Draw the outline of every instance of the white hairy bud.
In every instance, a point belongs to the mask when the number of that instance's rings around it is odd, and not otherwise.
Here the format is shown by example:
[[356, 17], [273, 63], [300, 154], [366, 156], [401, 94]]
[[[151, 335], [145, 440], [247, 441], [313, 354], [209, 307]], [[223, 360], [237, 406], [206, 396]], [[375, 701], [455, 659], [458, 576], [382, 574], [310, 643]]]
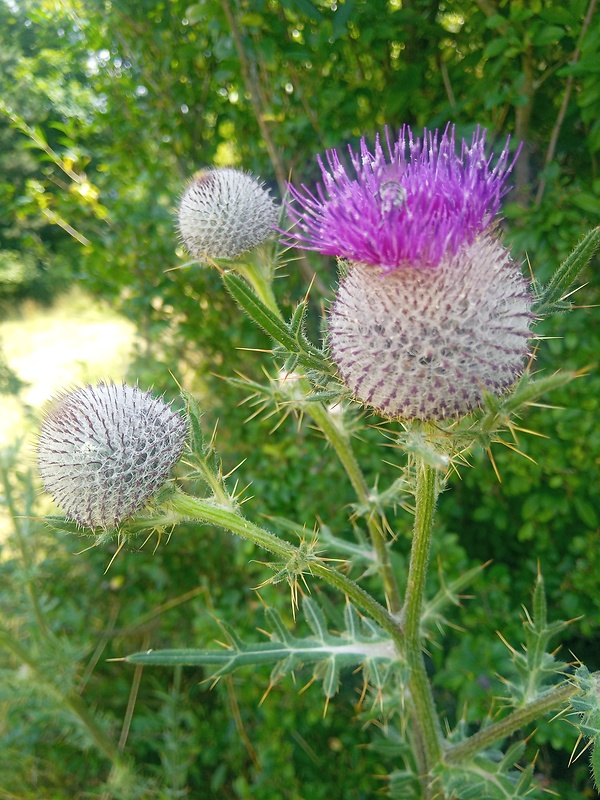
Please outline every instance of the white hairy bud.
[[181, 455], [187, 434], [187, 421], [161, 399], [134, 386], [101, 383], [96, 386], [90, 385], [58, 396], [51, 405], [43, 421], [38, 442], [38, 464], [44, 487], [69, 519], [84, 527], [112, 529], [145, 507], [166, 481], [170, 470]]
[[263, 185], [251, 175], [232, 168], [222, 168], [199, 171], [185, 189], [181, 199], [178, 215], [179, 229], [183, 243], [192, 256], [202, 262], [212, 259], [234, 259], [274, 236], [278, 215], [277, 206]]

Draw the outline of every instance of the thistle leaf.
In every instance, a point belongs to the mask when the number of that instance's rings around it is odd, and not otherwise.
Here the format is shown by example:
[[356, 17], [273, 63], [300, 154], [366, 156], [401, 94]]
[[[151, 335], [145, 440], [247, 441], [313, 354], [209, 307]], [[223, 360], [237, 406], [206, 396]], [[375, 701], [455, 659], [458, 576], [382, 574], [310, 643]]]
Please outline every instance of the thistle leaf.
[[588, 232], [567, 259], [562, 263], [546, 286], [542, 288], [536, 301], [533, 306], [533, 310], [537, 315], [546, 316], [569, 310], [570, 304], [564, 301], [579, 274], [585, 268], [600, 245], [600, 226]]
[[345, 631], [333, 634], [328, 631], [325, 616], [315, 601], [310, 598], [303, 598], [303, 611], [306, 621], [314, 635], [302, 638], [295, 637], [286, 627], [276, 611], [268, 608], [266, 615], [273, 631], [268, 642], [244, 642], [228, 624], [219, 622], [228, 645], [223, 649], [177, 649], [139, 652], [125, 658], [130, 663], [150, 665], [179, 666], [205, 666], [213, 668], [212, 678], [216, 679], [244, 666], [273, 664], [270, 679], [272, 683], [306, 665], [314, 665], [313, 677], [322, 681], [324, 692], [327, 698], [333, 697], [338, 690], [341, 670], [363, 667], [367, 676], [383, 677], [391, 665], [396, 665], [398, 660], [391, 640], [375, 626], [360, 625], [361, 618], [355, 610], [346, 609], [345, 618], [351, 623]]

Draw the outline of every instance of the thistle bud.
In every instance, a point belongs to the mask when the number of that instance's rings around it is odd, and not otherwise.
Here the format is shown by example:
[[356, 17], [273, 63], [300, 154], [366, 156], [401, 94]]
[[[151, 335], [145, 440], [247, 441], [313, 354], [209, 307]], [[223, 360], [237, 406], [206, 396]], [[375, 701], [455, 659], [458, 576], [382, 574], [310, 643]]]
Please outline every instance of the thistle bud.
[[181, 455], [187, 434], [186, 420], [175, 412], [162, 400], [134, 386], [100, 383], [96, 386], [90, 385], [58, 396], [49, 408], [42, 423], [37, 450], [39, 471], [45, 488], [69, 519], [84, 527], [114, 529], [122, 522], [144, 508], [164, 484], [171, 469]]
[[261, 244], [273, 236], [278, 216], [277, 206], [263, 185], [250, 175], [235, 169], [224, 168], [199, 171], [185, 189], [180, 203], [178, 215], [179, 229], [183, 243], [192, 256], [202, 262], [212, 259], [234, 259]]

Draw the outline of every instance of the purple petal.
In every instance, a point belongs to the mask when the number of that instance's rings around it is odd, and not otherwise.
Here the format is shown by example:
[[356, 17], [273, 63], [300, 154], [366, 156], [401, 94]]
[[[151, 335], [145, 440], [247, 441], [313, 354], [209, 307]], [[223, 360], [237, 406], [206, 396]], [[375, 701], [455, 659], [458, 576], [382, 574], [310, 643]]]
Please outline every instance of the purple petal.
[[336, 150], [331, 150], [318, 159], [323, 181], [313, 193], [305, 186], [288, 188], [293, 201], [286, 206], [295, 227], [284, 235], [284, 242], [289, 245], [382, 267], [387, 273], [403, 266], [437, 267], [445, 255], [455, 255], [461, 247], [470, 244], [492, 224], [507, 188], [505, 183], [515, 161], [508, 162], [509, 138], [492, 169], [493, 156], [485, 156], [485, 130], [477, 129], [470, 143], [462, 140], [460, 156], [456, 152], [454, 127], [448, 126], [440, 138], [438, 131], [425, 131], [422, 138], [414, 138], [411, 129], [405, 125], [393, 143], [386, 128], [386, 153], [378, 136], [372, 153], [363, 137], [358, 154], [349, 147], [349, 153], [355, 176], [349, 175]]

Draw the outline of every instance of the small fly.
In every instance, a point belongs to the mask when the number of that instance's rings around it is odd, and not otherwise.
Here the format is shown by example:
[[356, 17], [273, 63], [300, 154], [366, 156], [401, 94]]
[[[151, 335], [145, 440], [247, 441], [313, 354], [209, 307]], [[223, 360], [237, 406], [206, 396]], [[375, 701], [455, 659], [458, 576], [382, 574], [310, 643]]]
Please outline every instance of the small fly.
[[388, 180], [381, 183], [379, 189], [379, 193], [382, 204], [382, 213], [387, 214], [394, 208], [399, 209], [404, 205], [407, 195], [406, 191], [402, 185], [396, 180]]

